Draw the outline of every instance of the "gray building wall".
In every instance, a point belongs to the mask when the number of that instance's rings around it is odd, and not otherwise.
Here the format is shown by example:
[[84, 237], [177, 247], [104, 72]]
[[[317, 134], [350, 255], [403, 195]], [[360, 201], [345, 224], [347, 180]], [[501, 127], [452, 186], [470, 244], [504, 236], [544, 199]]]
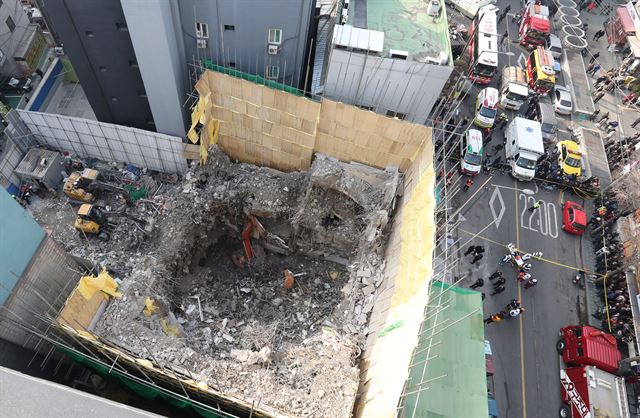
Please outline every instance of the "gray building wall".
[[185, 100], [188, 86], [188, 78], [184, 47], [184, 42], [179, 22], [179, 14], [177, 0], [121, 0], [122, 8], [126, 17], [127, 24], [146, 90], [157, 131], [166, 134], [184, 137], [186, 133], [185, 128], [185, 110], [182, 105]]
[[[278, 66], [280, 75], [277, 81], [296, 87], [302, 87], [305, 80], [307, 62], [306, 51], [314, 35], [309, 33], [315, 8], [315, 0], [179, 0], [187, 60], [208, 58], [213, 60], [215, 64], [230, 67], [235, 62], [235, 69], [264, 77], [267, 65]], [[268, 29], [282, 29], [282, 41], [278, 55], [268, 55]], [[196, 33], [196, 22], [208, 23], [209, 37], [207, 48], [197, 48]], [[225, 25], [235, 26], [235, 30], [225, 30]]]
[[444, 66], [408, 60], [392, 59], [334, 48], [331, 53], [324, 91], [324, 97], [355, 105], [365, 106], [378, 113], [393, 116], [397, 113], [406, 115], [405, 120], [422, 124], [426, 122], [433, 106], [453, 70], [452, 66]]
[[[2, 51], [3, 56], [0, 62], [0, 73], [4, 76], [22, 76], [16, 63], [13, 57], [17, 49], [25, 35], [30, 21], [23, 9], [20, 0], [4, 0], [0, 6], [0, 51]], [[12, 32], [6, 22], [9, 16], [14, 23], [15, 27]]]
[[127, 24], [119, 0], [45, 0], [42, 4], [54, 30], [64, 44], [64, 48], [72, 63], [96, 116], [100, 121], [125, 125], [155, 131], [151, 111], [127, 27], [118, 28], [117, 24]]

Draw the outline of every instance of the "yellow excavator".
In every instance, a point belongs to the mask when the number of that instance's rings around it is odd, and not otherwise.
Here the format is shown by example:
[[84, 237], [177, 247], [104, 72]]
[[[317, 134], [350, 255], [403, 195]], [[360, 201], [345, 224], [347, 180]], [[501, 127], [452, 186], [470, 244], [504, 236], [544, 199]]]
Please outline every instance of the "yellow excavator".
[[82, 171], [76, 171], [71, 173], [65, 182], [63, 188], [64, 193], [71, 199], [79, 202], [90, 203], [94, 201], [98, 191], [107, 190], [118, 192], [126, 192], [126, 190], [115, 185], [97, 180], [101, 173], [94, 169], [86, 168]]
[[75, 221], [74, 226], [79, 232], [82, 235], [95, 235], [102, 240], [108, 240], [110, 236], [106, 229], [108, 222], [107, 217], [102, 207], [90, 204], [82, 204], [77, 213], [77, 217]]
[[153, 230], [154, 222], [152, 218], [145, 220], [129, 215], [122, 211], [117, 211], [107, 212], [103, 207], [92, 204], [82, 204], [78, 210], [76, 219], [73, 226], [78, 230], [80, 235], [93, 235], [102, 240], [109, 240], [110, 235], [107, 229], [109, 226], [109, 219], [106, 215], [113, 215], [116, 217], [125, 217], [134, 221], [133, 225], [147, 236], [151, 234]]

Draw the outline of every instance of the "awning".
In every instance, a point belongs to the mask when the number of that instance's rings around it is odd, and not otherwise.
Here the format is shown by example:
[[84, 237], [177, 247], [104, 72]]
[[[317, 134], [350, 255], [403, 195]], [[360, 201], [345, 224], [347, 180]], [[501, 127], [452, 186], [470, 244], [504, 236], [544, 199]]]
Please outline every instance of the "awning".
[[618, 7], [616, 11], [617, 16], [621, 23], [623, 29], [625, 33], [629, 34], [633, 34], [636, 32], [635, 27], [633, 20], [630, 15], [629, 10], [625, 7]]
[[633, 54], [635, 58], [640, 58], [640, 39], [636, 36], [628, 36], [628, 38], [627, 38], [631, 51]]

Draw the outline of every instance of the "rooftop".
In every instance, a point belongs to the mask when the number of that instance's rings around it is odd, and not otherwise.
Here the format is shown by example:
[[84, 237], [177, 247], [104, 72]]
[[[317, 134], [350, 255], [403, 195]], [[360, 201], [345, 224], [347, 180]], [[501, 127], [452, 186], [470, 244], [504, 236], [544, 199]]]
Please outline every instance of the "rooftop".
[[411, 60], [423, 61], [427, 57], [437, 57], [440, 51], [444, 51], [447, 55], [451, 56], [451, 49], [448, 30], [448, 23], [444, 1], [441, 0], [440, 15], [435, 19], [427, 14], [428, 4], [425, 0], [364, 0], [360, 1], [352, 1], [349, 6], [350, 20], [358, 13], [358, 7], [366, 9], [367, 19], [366, 23], [367, 29], [385, 32], [383, 55], [388, 55], [390, 49], [408, 51]]

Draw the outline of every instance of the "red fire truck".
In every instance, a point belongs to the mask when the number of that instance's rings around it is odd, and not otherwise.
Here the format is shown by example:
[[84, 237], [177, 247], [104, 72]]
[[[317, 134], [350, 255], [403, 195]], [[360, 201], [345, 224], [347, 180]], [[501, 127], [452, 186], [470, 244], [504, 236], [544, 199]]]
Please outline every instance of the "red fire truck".
[[547, 6], [544, 6], [530, 2], [525, 5], [521, 15], [522, 16], [519, 29], [519, 41], [521, 45], [527, 48], [532, 48], [538, 46], [543, 45], [549, 36], [551, 26], [549, 18], [549, 11]]
[[564, 362], [568, 367], [560, 369], [561, 393], [564, 403], [560, 408], [559, 413], [562, 418], [583, 418], [610, 417], [629, 418], [630, 415], [624, 379], [613, 374], [618, 370], [621, 355], [617, 347], [615, 338], [611, 335], [592, 327], [575, 325], [562, 328], [557, 345], [558, 352], [562, 355]]

